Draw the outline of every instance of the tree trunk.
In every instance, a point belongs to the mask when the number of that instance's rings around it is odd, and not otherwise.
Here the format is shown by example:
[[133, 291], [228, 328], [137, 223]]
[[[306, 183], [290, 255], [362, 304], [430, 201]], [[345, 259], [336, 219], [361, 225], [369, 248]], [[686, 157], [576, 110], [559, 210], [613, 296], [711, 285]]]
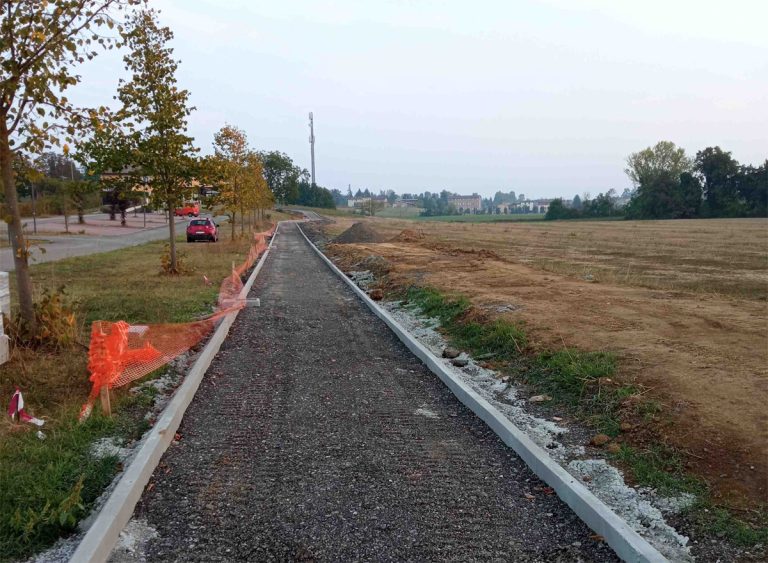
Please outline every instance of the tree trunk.
[[21, 218], [19, 213], [17, 195], [13, 167], [13, 154], [10, 148], [8, 131], [4, 115], [0, 120], [0, 174], [2, 175], [7, 213], [11, 220], [8, 226], [12, 247], [18, 290], [18, 297], [22, 321], [33, 334], [36, 329], [36, 325], [33, 304], [32, 286], [27, 256], [28, 252], [22, 228]]
[[233, 241], [235, 240], [236, 218], [236, 213], [232, 210], [230, 219], [231, 223], [231, 240]]
[[241, 237], [244, 233], [244, 219], [245, 217], [244, 210], [242, 202], [241, 201], [240, 208], [240, 218], [241, 216], [240, 223], [240, 231]]
[[176, 241], [175, 218], [173, 215], [173, 211], [175, 208], [175, 201], [168, 201], [169, 225], [170, 259], [169, 269], [170, 269], [169, 273], [175, 274], [178, 273], [176, 250]]

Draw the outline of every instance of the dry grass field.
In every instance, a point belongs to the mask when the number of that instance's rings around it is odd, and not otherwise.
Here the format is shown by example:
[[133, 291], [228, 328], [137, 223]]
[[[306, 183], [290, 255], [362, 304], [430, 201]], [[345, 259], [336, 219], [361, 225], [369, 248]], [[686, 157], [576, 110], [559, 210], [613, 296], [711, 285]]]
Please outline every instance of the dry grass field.
[[[663, 406], [665, 415], [658, 428], [662, 438], [688, 454], [688, 467], [712, 484], [723, 500], [738, 503], [738, 499], [766, 502], [768, 475], [768, 220], [752, 219], [673, 221], [541, 222], [534, 223], [466, 224], [369, 219], [371, 225], [390, 242], [336, 246], [334, 252], [350, 258], [375, 253], [387, 259], [393, 267], [391, 275], [399, 285], [419, 283], [466, 295], [475, 305], [491, 311], [505, 305], [504, 317], [525, 325], [538, 349], [570, 347], [615, 352], [619, 358], [619, 378], [640, 385]], [[327, 229], [329, 235], [341, 232], [353, 224], [354, 219], [337, 217]], [[397, 236], [407, 228], [409, 236]]]

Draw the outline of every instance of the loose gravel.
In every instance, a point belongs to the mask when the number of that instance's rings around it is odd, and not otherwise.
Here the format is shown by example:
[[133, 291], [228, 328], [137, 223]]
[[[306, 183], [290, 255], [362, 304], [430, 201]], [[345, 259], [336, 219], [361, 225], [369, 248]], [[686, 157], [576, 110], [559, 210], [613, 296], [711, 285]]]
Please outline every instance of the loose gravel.
[[261, 306], [243, 309], [188, 409], [176, 439], [161, 460], [138, 506], [128, 533], [149, 529], [146, 537], [128, 539], [119, 560], [175, 561], [300, 560], [306, 561], [407, 560], [616, 561], [615, 555], [475, 416], [335, 277], [306, 244], [294, 225], [284, 224], [250, 296], [261, 300]]

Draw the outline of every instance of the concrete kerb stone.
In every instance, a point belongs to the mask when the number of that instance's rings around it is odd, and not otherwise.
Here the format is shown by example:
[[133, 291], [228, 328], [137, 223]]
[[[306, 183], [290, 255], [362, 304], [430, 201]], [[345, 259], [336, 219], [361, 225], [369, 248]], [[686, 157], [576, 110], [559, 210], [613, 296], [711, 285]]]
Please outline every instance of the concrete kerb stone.
[[299, 226], [300, 231], [309, 245], [334, 273], [338, 275], [353, 291], [397, 336], [406, 346], [436, 374], [458, 399], [482, 420], [510, 447], [522, 458], [535, 474], [555, 490], [558, 495], [589, 527], [602, 537], [621, 559], [630, 562], [663, 562], [668, 560], [623, 520], [576, 479], [489, 403], [455, 376], [427, 349], [405, 330], [385, 310], [380, 307], [313, 244]]
[[[156, 423], [144, 440], [132, 462], [125, 470], [114, 490], [71, 557], [70, 563], [103, 562], [109, 558], [122, 530], [129, 521], [146, 485], [165, 451], [173, 439], [185, 412], [195, 395], [205, 373], [218, 352], [239, 312], [235, 310], [225, 316]], [[281, 222], [279, 222], [273, 238], [240, 292], [239, 299], [245, 300], [265, 261], [277, 236]]]

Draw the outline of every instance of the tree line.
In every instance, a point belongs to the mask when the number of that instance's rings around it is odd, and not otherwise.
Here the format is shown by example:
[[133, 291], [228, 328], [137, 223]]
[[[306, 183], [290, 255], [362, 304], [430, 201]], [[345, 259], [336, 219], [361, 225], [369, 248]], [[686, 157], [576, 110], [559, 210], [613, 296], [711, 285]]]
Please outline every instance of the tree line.
[[[336, 200], [332, 191], [312, 183], [309, 172], [295, 164], [287, 154], [277, 151], [263, 151], [258, 154], [262, 161], [266, 180], [278, 203], [288, 205], [298, 205], [325, 208], [336, 208]], [[338, 194], [339, 190], [333, 190]]]
[[[214, 156], [201, 158], [188, 133], [188, 119], [192, 112], [189, 91], [178, 86], [176, 75], [179, 63], [169, 45], [174, 32], [159, 23], [157, 11], [148, 8], [143, 0], [81, 0], [77, 2], [17, 2], [0, 12], [0, 177], [3, 193], [3, 211], [12, 245], [21, 325], [26, 333], [34, 335], [37, 327], [29, 267], [30, 246], [21, 223], [24, 209], [19, 199], [39, 186], [43, 194], [66, 194], [65, 206], [75, 202], [96, 184], [88, 179], [108, 181], [109, 192], [122, 202], [136, 187], [145, 188], [153, 207], [172, 211], [199, 189], [199, 183], [208, 179], [219, 188], [218, 202], [243, 229], [243, 215], [268, 204], [273, 197], [284, 203], [333, 206], [331, 193], [308, 182], [307, 175], [280, 153], [255, 151], [249, 147], [244, 132], [226, 124], [214, 139]], [[108, 49], [123, 49], [126, 78], [118, 81], [114, 108], [77, 106], [67, 97], [67, 90], [82, 81], [77, 67]], [[169, 221], [169, 273], [177, 272], [175, 221]], [[46, 162], [32, 157], [54, 151], [62, 153]], [[82, 178], [70, 158], [77, 160], [85, 171]]]
[[582, 199], [577, 194], [568, 206], [561, 197], [551, 202], [545, 215], [545, 220], [575, 219], [582, 218], [605, 218], [609, 217], [622, 216], [624, 212], [623, 208], [618, 205], [618, 200], [615, 190], [611, 189], [592, 198], [586, 193]]
[[617, 199], [614, 189], [582, 202], [577, 195], [571, 203], [558, 198], [551, 203], [545, 218], [556, 219], [592, 218], [622, 216], [628, 219], [652, 219], [768, 217], [768, 159], [760, 166], [742, 165], [728, 152], [717, 146], [698, 151], [693, 158], [686, 155], [685, 150], [668, 141], [662, 141], [653, 146], [628, 156], [626, 172], [635, 189], [626, 191]]
[[697, 152], [694, 158], [688, 157], [683, 149], [668, 141], [662, 141], [653, 146], [628, 156], [626, 172], [635, 187], [631, 200], [626, 209], [626, 218], [645, 219], [662, 219], [708, 217], [768, 217], [768, 158], [761, 166], [742, 165], [729, 153], [718, 146], [706, 148]]

